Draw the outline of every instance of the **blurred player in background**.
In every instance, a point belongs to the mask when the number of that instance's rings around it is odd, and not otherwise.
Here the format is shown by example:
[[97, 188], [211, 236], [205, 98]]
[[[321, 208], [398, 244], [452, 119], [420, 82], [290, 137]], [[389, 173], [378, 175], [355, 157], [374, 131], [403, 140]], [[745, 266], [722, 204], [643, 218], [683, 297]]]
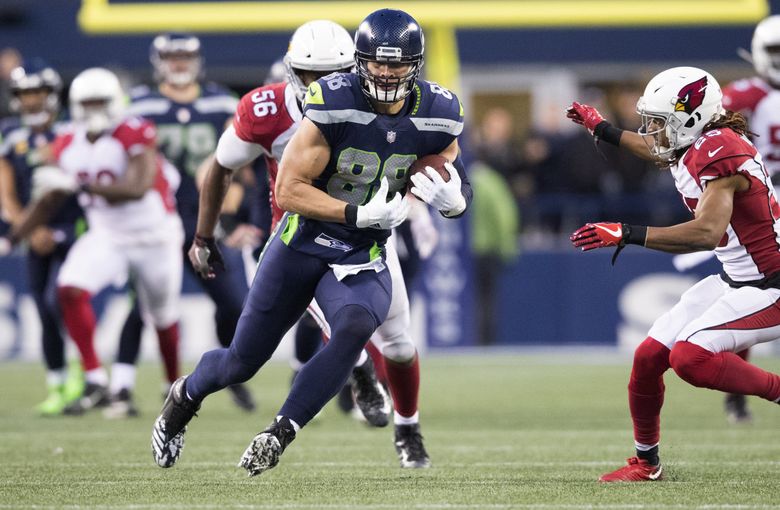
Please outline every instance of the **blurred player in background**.
[[[13, 224], [22, 221], [24, 210], [40, 191], [33, 188], [35, 170], [46, 164], [50, 153], [50, 143], [55, 139], [55, 122], [60, 110], [59, 96], [62, 86], [59, 73], [39, 59], [31, 59], [11, 72], [9, 84], [11, 93], [10, 110], [16, 112], [17, 116], [3, 123], [0, 149], [0, 204], [2, 208], [2, 235]], [[27, 268], [31, 291], [41, 323], [42, 348], [47, 371], [48, 396], [36, 409], [43, 415], [60, 415], [67, 403], [80, 396], [84, 386], [79, 377], [67, 377], [65, 350], [65, 342], [61, 333], [62, 326], [56, 291], [57, 276], [68, 251], [75, 241], [79, 228], [83, 228], [83, 213], [74, 196], [70, 196], [48, 223], [36, 227], [30, 234], [27, 256]]]
[[[158, 88], [140, 87], [133, 90], [129, 112], [151, 120], [157, 125], [159, 148], [170, 162], [179, 170], [181, 181], [176, 194], [177, 208], [184, 226], [186, 247], [190, 246], [194, 238], [198, 212], [198, 192], [196, 177], [199, 166], [215, 149], [219, 135], [233, 116], [238, 102], [232, 93], [217, 84], [202, 82], [203, 66], [200, 40], [193, 35], [169, 33], [155, 37], [150, 47], [150, 58], [158, 84]], [[241, 251], [225, 245], [219, 241], [226, 263], [218, 271], [220, 278], [205, 280], [196, 278], [215, 305], [215, 318], [217, 338], [222, 346], [228, 346], [232, 338], [248, 288]], [[108, 412], [113, 418], [137, 414], [132, 399], [132, 390], [135, 384], [135, 366], [140, 348], [143, 321], [135, 305], [123, 329], [119, 350], [113, 372], [119, 375], [111, 381], [112, 405]], [[239, 407], [248, 411], [254, 410], [256, 404], [248, 389], [242, 383], [229, 387], [234, 401]], [[260, 229], [249, 227], [249, 234], [259, 243], [261, 234]], [[187, 270], [192, 272], [190, 264], [184, 263]], [[186, 258], [186, 249], [181, 257]]]
[[[775, 182], [780, 178], [779, 174], [780, 170], [780, 15], [766, 17], [757, 25], [751, 43], [751, 59], [758, 76], [733, 82], [723, 89], [723, 105], [726, 109], [742, 113], [749, 121], [752, 141], [763, 158], [766, 169]], [[739, 394], [728, 394], [725, 399], [725, 410], [730, 423], [751, 422], [752, 415], [747, 407], [746, 396]], [[699, 252], [674, 256], [675, 267], [682, 271], [700, 264], [715, 255], [711, 252]], [[738, 353], [743, 359], [748, 359], [749, 349]]]
[[[471, 200], [471, 191], [458, 155], [458, 137], [463, 127], [461, 103], [449, 90], [417, 78], [423, 59], [423, 34], [415, 20], [403, 11], [384, 9], [370, 14], [358, 28], [355, 45], [358, 74], [332, 74], [309, 85], [301, 123], [285, 150], [276, 184], [276, 199], [281, 208], [288, 211], [265, 249], [231, 348], [206, 352], [192, 374], [175, 382], [153, 429], [152, 448], [156, 462], [163, 468], [174, 465], [182, 449], [186, 427], [205, 397], [234, 382], [249, 379], [269, 359], [282, 337], [315, 297], [332, 331], [330, 340], [301, 370], [282, 408], [267, 429], [255, 436], [239, 463], [253, 476], [272, 468], [301, 428], [341, 389], [368, 339], [387, 316], [393, 290], [383, 248], [391, 230], [407, 218], [408, 202], [399, 195], [407, 186], [407, 170], [416, 158], [438, 152], [455, 164], [447, 164], [451, 178], [446, 184], [436, 171], [413, 176], [413, 192], [448, 217], [461, 216]], [[230, 179], [230, 163], [223, 161], [209, 172], [203, 191], [196, 243], [190, 251], [192, 262], [204, 276], [211, 276], [220, 256], [212, 236], [219, 204]], [[427, 467], [428, 463], [417, 423], [398, 426], [396, 446], [407, 467]], [[242, 115], [266, 116], [277, 108], [281, 97], [256, 95], [253, 108]], [[260, 153], [258, 145], [236, 143], [233, 150], [254, 158]], [[416, 393], [416, 380], [406, 377], [405, 390]], [[416, 361], [403, 368], [413, 371]]]
[[629, 405], [634, 427], [636, 455], [628, 460], [628, 465], [601, 477], [601, 482], [661, 480], [662, 472], [659, 455], [660, 413], [664, 397], [663, 374], [671, 367], [684, 380], [695, 386], [760, 397], [776, 403], [780, 400], [780, 377], [750, 364], [734, 353], [780, 337], [780, 209], [770, 177], [761, 155], [747, 138], [748, 128], [745, 116], [723, 109], [721, 87], [709, 73], [693, 67], [676, 67], [658, 74], [648, 84], [636, 107], [643, 120], [639, 134], [614, 128], [592, 107], [574, 102], [567, 115], [576, 123], [584, 125], [597, 139], [618, 146], [638, 156], [669, 167], [686, 206], [695, 216], [691, 221], [669, 227], [652, 227], [614, 223], [588, 223], [570, 236], [573, 244], [584, 251], [606, 247], [617, 247], [612, 262], [624, 246], [630, 243], [672, 253], [686, 253], [713, 249], [723, 268], [722, 274], [706, 277], [683, 294], [679, 302], [653, 324], [645, 341], [636, 349], [629, 387]]
[[[143, 119], [125, 116], [125, 95], [116, 76], [106, 69], [94, 68], [82, 72], [74, 79], [69, 91], [72, 128], [57, 137], [53, 145], [52, 159], [61, 169], [48, 166], [45, 184], [49, 189], [11, 232], [16, 239], [27, 237], [35, 227], [45, 222], [60, 201], [74, 193], [78, 193], [79, 201], [86, 212], [89, 230], [77, 240], [68, 254], [58, 278], [59, 301], [67, 330], [80, 350], [86, 383], [82, 396], [64, 409], [67, 414], [81, 414], [88, 409], [108, 405], [108, 376], [95, 351], [94, 338], [96, 321], [90, 298], [108, 285], [123, 285], [132, 273], [144, 312], [154, 324], [165, 360], [168, 379], [176, 379], [178, 369], [178, 326], [182, 263], [180, 253], [183, 236], [181, 222], [175, 211], [175, 200], [164, 173], [165, 160], [156, 150], [156, 131], [153, 124]], [[43, 182], [39, 168], [35, 180]]]

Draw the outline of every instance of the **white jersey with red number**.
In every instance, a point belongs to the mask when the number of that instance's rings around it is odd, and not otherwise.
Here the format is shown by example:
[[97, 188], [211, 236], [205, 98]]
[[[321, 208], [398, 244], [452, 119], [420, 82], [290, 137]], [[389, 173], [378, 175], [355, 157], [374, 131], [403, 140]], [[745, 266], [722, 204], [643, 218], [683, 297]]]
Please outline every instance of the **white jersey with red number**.
[[[53, 155], [59, 166], [66, 172], [76, 177], [81, 184], [87, 183], [108, 185], [126, 178], [129, 159], [150, 147], [156, 147], [156, 130], [152, 122], [136, 117], [132, 117], [119, 124], [113, 131], [104, 133], [93, 143], [88, 140], [86, 130], [76, 125], [56, 139], [53, 146]], [[109, 231], [115, 236], [132, 240], [157, 240], [169, 234], [172, 223], [171, 218], [175, 217], [175, 198], [165, 177], [163, 157], [158, 156], [155, 183], [140, 199], [123, 201], [112, 204], [99, 196], [81, 192], [79, 200], [86, 213], [89, 228]]]
[[736, 81], [723, 89], [723, 104], [726, 109], [742, 113], [749, 119], [750, 130], [757, 135], [753, 141], [759, 152], [763, 157], [765, 165], [771, 176], [775, 176], [780, 173], [780, 90], [775, 89], [758, 77]]
[[672, 170], [677, 189], [681, 194], [687, 207], [693, 212], [708, 183], [713, 180], [734, 175], [744, 175], [750, 182], [749, 190], [735, 193], [731, 218], [725, 234], [715, 251], [727, 275], [734, 281], [748, 281], [759, 280], [780, 271], [780, 211], [771, 180], [763, 164], [761, 156], [747, 138], [740, 136], [730, 129], [707, 131], [688, 149]]
[[236, 134], [241, 140], [258, 145], [262, 148], [266, 160], [270, 181], [272, 214], [274, 227], [284, 213], [278, 206], [274, 195], [275, 180], [283, 151], [297, 129], [302, 118], [302, 114], [292, 87], [285, 83], [276, 83], [257, 88], [242, 97], [233, 120], [233, 128]]

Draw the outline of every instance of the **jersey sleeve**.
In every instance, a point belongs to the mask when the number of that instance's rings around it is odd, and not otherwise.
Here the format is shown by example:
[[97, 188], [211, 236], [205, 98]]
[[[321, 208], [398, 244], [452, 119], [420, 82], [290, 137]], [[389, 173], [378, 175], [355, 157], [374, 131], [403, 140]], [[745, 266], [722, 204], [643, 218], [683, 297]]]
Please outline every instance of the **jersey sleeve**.
[[259, 145], [270, 154], [274, 140], [283, 132], [292, 126], [293, 122], [285, 106], [285, 84], [274, 84], [268, 86], [264, 86], [251, 91], [242, 97], [237, 107], [232, 123], [236, 136], [242, 141]]
[[157, 139], [156, 129], [155, 124], [148, 120], [138, 117], [131, 117], [116, 128], [113, 135], [122, 145], [127, 153], [132, 157], [139, 154], [149, 147], [155, 148]]
[[753, 113], [757, 105], [768, 93], [763, 83], [756, 80], [746, 79], [733, 82], [723, 89], [723, 106], [728, 110], [739, 112], [749, 115]]
[[419, 114], [412, 116], [412, 121], [419, 131], [429, 133], [435, 139], [436, 153], [442, 152], [461, 134], [464, 128], [464, 110], [456, 94], [434, 82], [420, 81], [422, 101], [430, 106], [426, 108], [420, 108]]
[[343, 74], [335, 74], [321, 78], [315, 82], [311, 83], [307, 91], [303, 109], [303, 114], [319, 128], [329, 145], [334, 146], [344, 132], [344, 125], [347, 120], [367, 124], [377, 115], [359, 110], [356, 106], [348, 76]]
[[49, 163], [54, 164], [58, 164], [63, 151], [70, 144], [73, 139], [73, 133], [65, 131], [57, 135], [52, 143], [51, 148], [50, 159]]
[[729, 129], [711, 131], [700, 137], [686, 154], [683, 161], [690, 172], [696, 179], [702, 188], [706, 187], [707, 182], [720, 178], [737, 175], [742, 164], [756, 155], [756, 150], [749, 142]]

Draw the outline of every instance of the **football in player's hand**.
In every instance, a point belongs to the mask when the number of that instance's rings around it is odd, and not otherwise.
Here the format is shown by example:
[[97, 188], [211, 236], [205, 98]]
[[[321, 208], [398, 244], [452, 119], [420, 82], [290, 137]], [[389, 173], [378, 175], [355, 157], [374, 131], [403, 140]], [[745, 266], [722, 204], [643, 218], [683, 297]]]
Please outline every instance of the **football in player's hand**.
[[[426, 166], [433, 168], [442, 178], [447, 183], [450, 179], [449, 171], [444, 166], [448, 161], [446, 158], [438, 154], [431, 154], [418, 159], [410, 166], [407, 177], [409, 178], [416, 173], [421, 172], [427, 177], [431, 178], [425, 170]], [[407, 190], [414, 186], [410, 178], [408, 179], [407, 184]]]

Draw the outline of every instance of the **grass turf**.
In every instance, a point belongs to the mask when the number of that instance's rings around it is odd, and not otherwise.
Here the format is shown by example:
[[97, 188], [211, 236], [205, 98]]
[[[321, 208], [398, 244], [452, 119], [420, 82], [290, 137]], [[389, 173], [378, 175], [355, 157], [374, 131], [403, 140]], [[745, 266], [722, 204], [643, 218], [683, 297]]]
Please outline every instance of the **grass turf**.
[[[779, 508], [776, 483], [780, 474], [780, 408], [751, 397], [754, 424], [735, 427], [725, 423], [720, 393], [690, 387], [668, 373], [662, 449], [666, 481], [646, 484], [597, 484], [598, 475], [620, 466], [633, 451], [625, 388], [629, 371], [629, 359], [583, 357], [566, 359], [553, 355], [472, 356], [430, 357], [424, 360], [421, 404], [422, 428], [434, 467], [428, 470], [402, 470], [398, 466], [392, 442], [392, 428], [371, 429], [340, 413], [333, 403], [300, 433], [275, 469], [252, 479], [235, 465], [254, 434], [265, 427], [281, 403], [288, 389], [289, 369], [283, 364], [271, 364], [249, 384], [260, 401], [260, 411], [249, 415], [234, 407], [225, 392], [210, 397], [188, 430], [186, 447], [177, 466], [166, 471], [155, 466], [149, 448], [151, 425], [160, 408], [159, 369], [151, 364], [140, 368], [137, 399], [142, 413], [141, 418], [108, 422], [96, 413], [79, 418], [38, 418], [32, 406], [43, 398], [43, 369], [35, 364], [5, 364], [0, 367], [0, 508], [238, 509], [549, 509], [764, 509]], [[763, 359], [758, 363], [770, 370], [780, 371], [779, 360]]]

